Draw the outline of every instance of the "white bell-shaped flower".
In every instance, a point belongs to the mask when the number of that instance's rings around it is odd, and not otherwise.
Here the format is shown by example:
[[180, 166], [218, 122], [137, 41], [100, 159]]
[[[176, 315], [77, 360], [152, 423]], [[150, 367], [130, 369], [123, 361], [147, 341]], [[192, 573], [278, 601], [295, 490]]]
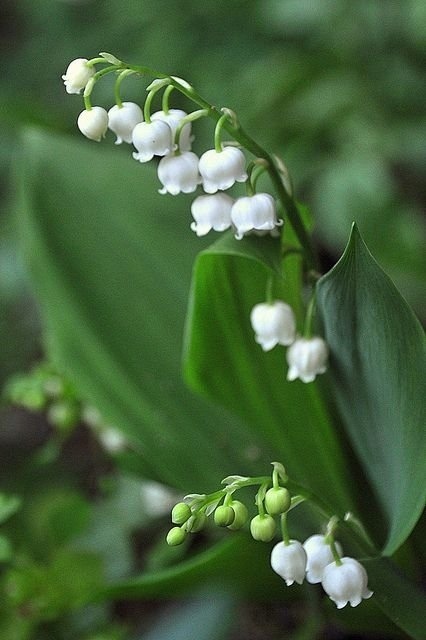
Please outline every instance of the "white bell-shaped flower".
[[174, 155], [170, 155], [161, 159], [158, 166], [158, 177], [163, 186], [158, 192], [162, 194], [168, 193], [175, 195], [182, 193], [191, 193], [195, 191], [201, 180], [198, 170], [198, 156], [194, 153], [189, 151]]
[[160, 121], [154, 121], [149, 123], [145, 122], [141, 122], [134, 127], [132, 135], [132, 141], [138, 152], [133, 152], [133, 158], [142, 163], [150, 161], [154, 155], [161, 156], [165, 156], [171, 152], [173, 148], [172, 131], [167, 123]]
[[254, 306], [251, 312], [250, 317], [251, 324], [255, 334], [255, 341], [262, 346], [263, 351], [269, 351], [278, 344], [288, 346], [294, 341], [296, 333], [296, 322], [294, 313], [291, 307], [282, 301], [277, 301], [270, 303], [260, 303]]
[[231, 213], [231, 219], [236, 231], [235, 234], [236, 239], [240, 239], [245, 235], [254, 231], [260, 231], [269, 232], [274, 230], [283, 224], [282, 220], [277, 219], [276, 205], [274, 199], [270, 194], [264, 193], [259, 193], [254, 195], [238, 198], [234, 204]]
[[108, 115], [105, 109], [99, 106], [95, 106], [90, 109], [82, 111], [78, 117], [77, 122], [78, 127], [85, 137], [98, 142], [105, 136], [108, 126]]
[[227, 229], [231, 226], [231, 211], [234, 201], [231, 197], [224, 193], [218, 193], [210, 195], [202, 195], [197, 197], [193, 202], [191, 206], [191, 212], [195, 222], [191, 222], [191, 229], [199, 236], [204, 236], [212, 229], [216, 231], [223, 231]]
[[[334, 559], [331, 550], [330, 545], [325, 542], [325, 536], [318, 534], [309, 537], [303, 544], [303, 546], [307, 554], [306, 578], [309, 583], [316, 584], [322, 581], [323, 573], [325, 568], [328, 564], [332, 563]], [[336, 542], [335, 545], [340, 556], [342, 556], [342, 549], [339, 543]]]
[[[151, 115], [151, 120], [156, 121], [162, 121], [168, 124], [172, 131], [173, 141], [177, 129], [181, 121], [187, 114], [185, 111], [178, 109], [169, 109], [168, 113], [161, 111], [156, 112]], [[184, 125], [180, 133], [179, 142], [179, 150], [182, 152], [191, 150], [192, 137], [191, 134], [191, 123], [189, 122]]]
[[206, 151], [200, 158], [199, 166], [199, 170], [203, 180], [203, 188], [208, 193], [214, 193], [220, 190], [225, 190], [233, 186], [234, 182], [245, 182], [248, 176], [245, 170], [245, 157], [242, 151], [236, 147], [226, 146], [219, 152], [214, 149]]
[[368, 589], [368, 578], [366, 570], [357, 560], [347, 557], [343, 557], [340, 565], [333, 562], [326, 566], [323, 573], [322, 586], [327, 594], [335, 603], [338, 609], [343, 608], [349, 602], [352, 607], [357, 606], [364, 599], [370, 598], [374, 593]]
[[283, 541], [275, 545], [272, 551], [270, 560], [272, 569], [285, 580], [287, 586], [291, 586], [295, 582], [302, 585], [305, 575], [307, 558], [306, 553], [301, 543], [295, 540], [290, 540], [287, 546]]
[[72, 94], [79, 94], [86, 86], [91, 77], [95, 74], [95, 70], [93, 66], [87, 66], [88, 59], [84, 58], [79, 58], [72, 61], [69, 65], [65, 73], [62, 77], [67, 93]]
[[312, 382], [318, 374], [324, 373], [326, 369], [328, 354], [328, 349], [327, 345], [323, 339], [319, 337], [314, 337], [310, 338], [299, 338], [290, 346], [287, 352], [287, 360], [289, 367], [287, 376], [287, 380], [292, 381], [299, 377], [305, 383]]
[[115, 144], [120, 144], [123, 142], [132, 143], [132, 134], [135, 126], [143, 121], [143, 114], [141, 108], [136, 103], [130, 102], [123, 102], [121, 106], [115, 105], [109, 109], [108, 114], [109, 121], [108, 126], [109, 128], [117, 137]]

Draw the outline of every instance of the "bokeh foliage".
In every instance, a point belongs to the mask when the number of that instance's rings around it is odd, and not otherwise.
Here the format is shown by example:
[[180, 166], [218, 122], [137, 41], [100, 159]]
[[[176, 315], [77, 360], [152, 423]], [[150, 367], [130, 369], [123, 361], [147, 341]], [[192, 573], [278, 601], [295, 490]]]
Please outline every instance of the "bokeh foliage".
[[[244, 125], [265, 146], [283, 157], [295, 179], [297, 193], [314, 211], [315, 231], [326, 267], [331, 265], [343, 250], [353, 220], [357, 221], [367, 245], [421, 316], [423, 264], [421, 207], [424, 195], [419, 184], [424, 158], [425, 115], [420, 75], [425, 56], [425, 9], [422, 0], [391, 0], [387, 2], [335, 0], [313, 3], [307, 0], [219, 0], [215, 2], [131, 0], [124, 11], [117, 0], [42, 0], [3, 3], [0, 47], [4, 61], [0, 91], [0, 119], [5, 131], [1, 148], [0, 333], [4, 347], [0, 373], [2, 380], [40, 355], [38, 318], [17, 249], [9, 181], [11, 159], [22, 150], [22, 127], [31, 123], [43, 127], [48, 146], [56, 144], [55, 132], [78, 137], [75, 121], [81, 102], [66, 95], [59, 78], [69, 60], [82, 55], [89, 57], [106, 48], [121, 57], [185, 77], [215, 103], [236, 109]], [[184, 200], [168, 205], [168, 216], [161, 220], [162, 243], [168, 247], [169, 261], [154, 275], [164, 289], [164, 299], [151, 311], [156, 318], [143, 340], [146, 349], [166, 331], [171, 344], [160, 355], [174, 373], [168, 384], [159, 388], [153, 365], [144, 375], [145, 399], [117, 384], [127, 373], [112, 366], [111, 353], [99, 351], [98, 377], [83, 380], [86, 390], [104, 389], [98, 400], [114, 413], [118, 400], [137, 434], [141, 407], [154, 445], [157, 433], [170, 419], [179, 422], [181, 435], [194, 432], [186, 424], [205, 415], [207, 404], [190, 396], [180, 379], [180, 355], [184, 313], [193, 257], [205, 245], [190, 234]], [[252, 430], [249, 441], [240, 421], [210, 405], [210, 424], [204, 424], [195, 446], [201, 452], [210, 438], [216, 443], [194, 464], [189, 450], [170, 432], [156, 460], [157, 469], [138, 458], [132, 468], [186, 489], [209, 489], [215, 477], [240, 470], [232, 465], [257, 466], [247, 458], [260, 444]], [[70, 585], [61, 603], [49, 598], [47, 586], [63, 559], [83, 574], [87, 565], [94, 584], [102, 578], [99, 566], [79, 559], [77, 551], [61, 551], [71, 541], [54, 540], [51, 557], [40, 557], [36, 533], [29, 529], [27, 541], [22, 535], [17, 538], [31, 560], [21, 573], [44, 600], [32, 623], [8, 613], [2, 623], [20, 640], [50, 631], [42, 628], [50, 618], [68, 615], [66, 606], [81, 606], [85, 595]], [[96, 278], [96, 239], [103, 239], [97, 220], [87, 219], [86, 227], [92, 234], [92, 246], [76, 265], [72, 259], [72, 236], [80, 234], [77, 225], [68, 236], [70, 253], [61, 253], [77, 280], [91, 268], [93, 277], [79, 300], [83, 313], [78, 317], [68, 316], [64, 334], [77, 324], [98, 338], [99, 347], [116, 319], [108, 308], [91, 328], [85, 318]], [[38, 492], [46, 498], [36, 500], [35, 517], [50, 522], [49, 505], [63, 505], [63, 513], [80, 513], [82, 522], [89, 506], [69, 488], [69, 477], [58, 476], [64, 489], [52, 491], [50, 479], [30, 487], [28, 471], [6, 480], [8, 490], [31, 497]], [[156, 212], [155, 180], [129, 161], [129, 193], [133, 180], [146, 182], [149, 193], [132, 193], [134, 211], [143, 200]], [[105, 612], [98, 612], [86, 629], [69, 620], [74, 637], [92, 639], [91, 629], [104, 628], [105, 638], [121, 638], [122, 631], [106, 624]], [[78, 164], [77, 151], [63, 149], [67, 175], [69, 189]], [[54, 208], [61, 198], [47, 176], [40, 195]], [[135, 286], [144, 294], [155, 286], [143, 274], [135, 258]], [[99, 148], [86, 149], [98, 167], [112, 144], [112, 136]], [[125, 85], [126, 99], [143, 100], [142, 84], [130, 81]], [[96, 100], [107, 107], [111, 104], [111, 85], [107, 82], [96, 89]], [[59, 237], [45, 225], [42, 231], [51, 248], [63, 252]], [[100, 171], [91, 178], [107, 201], [110, 197]], [[112, 253], [107, 276], [120, 292], [120, 282], [115, 279], [114, 262], [121, 259]], [[197, 136], [201, 150], [208, 143], [209, 127], [202, 127]], [[128, 355], [136, 334], [117, 337], [115, 356], [124, 336]], [[179, 448], [179, 465], [169, 470], [168, 461], [174, 446]], [[117, 201], [116, 232], [121, 234], [121, 211], [127, 204]], [[43, 274], [40, 287], [49, 286], [59, 273]], [[171, 300], [180, 320], [175, 326], [168, 319]], [[237, 438], [226, 441], [226, 424], [230, 419]], [[215, 614], [220, 617], [230, 604], [218, 599]], [[133, 375], [139, 370], [138, 353], [131, 353]], [[129, 238], [129, 253], [137, 254], [136, 238]], [[72, 226], [72, 204], [69, 200], [66, 224]], [[72, 283], [61, 295], [78, 296]], [[133, 500], [130, 487], [120, 497], [124, 502]], [[172, 408], [178, 399], [184, 409], [179, 416]], [[261, 459], [270, 459], [270, 451], [262, 445]], [[146, 269], [155, 262], [145, 250]], [[209, 639], [225, 632], [212, 627]], [[15, 613], [26, 599], [14, 601]], [[50, 309], [51, 316], [61, 317], [60, 310]], [[52, 632], [62, 637], [59, 623]], [[11, 441], [0, 434], [6, 449]], [[309, 638], [321, 632], [315, 625]], [[123, 543], [120, 551], [125, 555], [129, 548]], [[131, 571], [130, 561], [121, 574]], [[374, 629], [374, 611], [369, 629]]]

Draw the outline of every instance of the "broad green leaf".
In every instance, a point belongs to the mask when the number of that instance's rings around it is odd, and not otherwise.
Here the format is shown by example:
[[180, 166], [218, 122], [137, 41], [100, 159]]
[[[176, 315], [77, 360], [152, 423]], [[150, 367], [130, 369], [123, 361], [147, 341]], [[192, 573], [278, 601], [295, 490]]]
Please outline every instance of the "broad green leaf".
[[[98, 600], [123, 598], [127, 599], [140, 598], [183, 596], [193, 591], [194, 585], [203, 582], [220, 585], [224, 589], [232, 591], [241, 591], [250, 596], [267, 594], [282, 587], [281, 579], [272, 572], [269, 559], [270, 545], [260, 544], [245, 534], [233, 533], [210, 548], [176, 565], [144, 574], [138, 577], [114, 584], [99, 593]], [[244, 583], [240, 582], [244, 574]]]
[[222, 254], [243, 257], [255, 260], [269, 268], [281, 276], [281, 243], [280, 238], [273, 238], [270, 236], [256, 237], [258, 236], [247, 236], [237, 241], [230, 230], [221, 236], [213, 245], [204, 250], [204, 254]]
[[[245, 258], [230, 250], [225, 241], [219, 241], [200, 254], [195, 262], [187, 324], [184, 358], [185, 373], [189, 384], [199, 392], [230, 409], [254, 426], [274, 451], [274, 457], [284, 463], [292, 477], [300, 481], [316, 492], [337, 511], [350, 509], [352, 503], [347, 462], [316, 383], [307, 385], [298, 381], [291, 383], [286, 382], [285, 349], [278, 347], [265, 354], [255, 342], [249, 319], [250, 311], [256, 303], [264, 301], [268, 271], [256, 252], [245, 251]], [[284, 277], [275, 280], [275, 295], [289, 302], [300, 315], [300, 258], [296, 254], [286, 258]]]
[[185, 197], [160, 196], [154, 167], [139, 164], [119, 152], [87, 141], [77, 142], [31, 130], [24, 137], [20, 170], [22, 174], [20, 215], [22, 240], [44, 319], [49, 353], [58, 369], [68, 375], [83, 400], [96, 406], [109, 423], [125, 432], [147, 475], [186, 490], [207, 491], [226, 474], [256, 469], [251, 460], [252, 449], [263, 451], [264, 443], [261, 434], [250, 434], [241, 422], [190, 393], [181, 380], [181, 343], [193, 258], [204, 244], [189, 229], [189, 198]]
[[423, 332], [416, 318], [391, 281], [375, 262], [354, 226], [347, 248], [337, 265], [319, 281], [317, 289], [319, 314], [324, 327], [324, 333], [331, 350], [331, 376], [335, 398], [345, 422], [348, 434], [387, 517], [390, 532], [383, 552], [389, 556], [401, 545], [413, 528], [424, 506], [426, 491], [426, 447], [424, 382], [425, 378], [425, 345]]
[[180, 606], [166, 616], [152, 629], [144, 636], [144, 640], [186, 640], [193, 638], [200, 640], [224, 640], [229, 637], [229, 632], [236, 622], [233, 613], [233, 609], [236, 600], [226, 593], [209, 590], [199, 594], [196, 598]]
[[385, 614], [399, 627], [405, 631], [408, 635], [416, 640], [426, 640], [425, 616], [426, 608], [426, 596], [422, 588], [410, 582], [407, 578], [392, 562], [389, 558], [378, 558], [376, 559], [363, 561], [367, 570], [369, 578], [369, 586], [374, 592], [373, 598]]

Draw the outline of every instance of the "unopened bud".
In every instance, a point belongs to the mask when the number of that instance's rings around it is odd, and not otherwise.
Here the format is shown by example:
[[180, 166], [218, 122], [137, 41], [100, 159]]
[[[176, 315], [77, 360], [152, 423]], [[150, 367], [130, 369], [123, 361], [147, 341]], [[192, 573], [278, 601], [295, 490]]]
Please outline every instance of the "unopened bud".
[[170, 529], [166, 537], [166, 541], [169, 546], [177, 546], [183, 543], [187, 535], [185, 530], [179, 527], [174, 527]]
[[203, 529], [206, 523], [207, 519], [206, 515], [203, 513], [199, 513], [192, 516], [187, 525], [187, 530], [192, 533], [196, 533]]
[[174, 524], [181, 525], [187, 521], [191, 515], [191, 511], [190, 506], [183, 502], [179, 502], [172, 508], [171, 519]]
[[241, 501], [233, 500], [231, 506], [234, 512], [235, 516], [233, 522], [227, 527], [231, 530], [237, 530], [244, 526], [248, 518], [248, 511], [245, 505]]
[[235, 513], [232, 507], [223, 505], [217, 507], [214, 513], [214, 521], [216, 525], [222, 527], [226, 527], [232, 524], [235, 518]]
[[267, 542], [271, 541], [274, 537], [276, 532], [276, 524], [274, 519], [270, 515], [266, 514], [263, 515], [259, 514], [252, 519], [250, 525], [250, 529], [252, 537], [256, 540], [260, 541]]
[[272, 487], [266, 492], [265, 499], [265, 506], [268, 513], [273, 516], [278, 515], [285, 512], [289, 509], [291, 502], [291, 497], [289, 492], [286, 488], [282, 487]]

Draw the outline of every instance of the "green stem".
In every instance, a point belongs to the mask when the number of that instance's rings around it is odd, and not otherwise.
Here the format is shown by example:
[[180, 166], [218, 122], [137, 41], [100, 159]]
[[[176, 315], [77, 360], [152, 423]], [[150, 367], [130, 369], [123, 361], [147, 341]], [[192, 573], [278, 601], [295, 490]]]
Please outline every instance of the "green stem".
[[[265, 297], [268, 304], [272, 305], [274, 301], [273, 289], [274, 287], [274, 278], [273, 274], [268, 274]], [[275, 469], [272, 476], [273, 477], [273, 481], [276, 477], [278, 483], [278, 474]]]
[[185, 125], [198, 119], [202, 117], [205, 117], [209, 115], [208, 109], [200, 109], [189, 114], [181, 119], [175, 133], [174, 142], [179, 150], [179, 143], [181, 132]]
[[305, 318], [304, 327], [304, 331], [303, 333], [305, 338], [311, 338], [313, 334], [313, 325], [316, 307], [316, 295], [315, 291], [314, 291], [309, 301]]
[[121, 108], [123, 103], [122, 102], [121, 98], [120, 91], [121, 84], [124, 79], [125, 78], [133, 73], [133, 71], [126, 69], [119, 74], [116, 80], [114, 89], [115, 101], [117, 105], [117, 106]]
[[282, 515], [281, 513], [281, 529], [283, 541], [287, 547], [290, 543], [290, 537], [288, 532], [287, 517], [287, 513], [283, 513]]
[[223, 114], [218, 120], [215, 128], [214, 135], [214, 144], [216, 152], [220, 153], [223, 149], [221, 139], [221, 131], [223, 127], [225, 122], [229, 120], [229, 118], [227, 114]]
[[154, 89], [148, 92], [148, 94], [144, 104], [144, 119], [147, 124], [151, 123], [151, 105], [154, 98], [158, 90], [159, 89]]
[[162, 110], [166, 116], [169, 112], [169, 98], [171, 94], [175, 89], [174, 85], [169, 85], [165, 90], [163, 94], [162, 101]]

